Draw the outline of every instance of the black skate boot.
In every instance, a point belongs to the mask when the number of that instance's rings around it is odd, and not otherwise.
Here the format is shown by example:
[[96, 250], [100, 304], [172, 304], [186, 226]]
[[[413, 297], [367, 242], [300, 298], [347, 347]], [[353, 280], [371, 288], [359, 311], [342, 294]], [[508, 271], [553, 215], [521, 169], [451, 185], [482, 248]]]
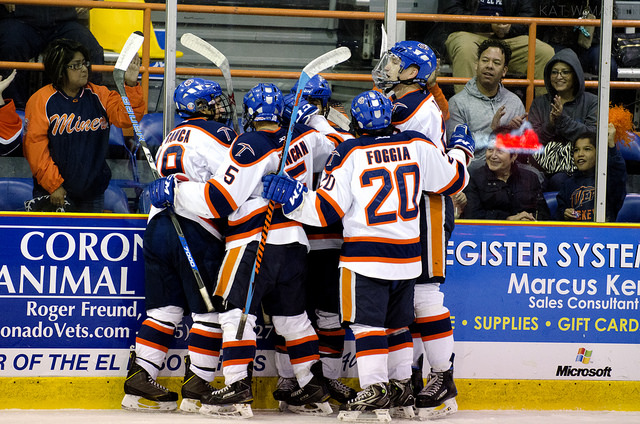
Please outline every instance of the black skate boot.
[[345, 404], [341, 405], [338, 419], [344, 421], [358, 421], [361, 414], [367, 414], [366, 421], [377, 420], [383, 422], [391, 421], [389, 410], [391, 404], [391, 400], [386, 383], [376, 383], [369, 386], [365, 389], [359, 392], [356, 397]]
[[327, 415], [333, 412], [328, 402], [329, 396], [329, 392], [325, 384], [322, 372], [322, 363], [318, 361], [311, 366], [311, 371], [313, 375], [312, 379], [303, 387], [291, 393], [287, 402], [289, 410], [296, 413], [314, 415]]
[[414, 406], [415, 400], [412, 387], [411, 378], [408, 378], [403, 380], [390, 380], [389, 387], [391, 402], [391, 408], [390, 412], [392, 417], [409, 419], [415, 417]]
[[273, 392], [273, 398], [279, 402], [280, 411], [283, 411], [287, 409], [287, 405], [292, 393], [300, 389], [296, 377], [288, 378], [279, 377], [276, 388]]
[[426, 385], [416, 398], [415, 405], [418, 411], [418, 416], [422, 419], [427, 419], [438, 418], [455, 413], [458, 409], [457, 403], [455, 399], [457, 395], [457, 390], [453, 378], [453, 364], [449, 370], [442, 372], [431, 372], [428, 377]]
[[209, 383], [195, 374], [190, 368], [190, 358], [187, 354], [184, 359], [185, 361], [185, 375], [181, 389], [182, 401], [180, 405], [180, 410], [186, 412], [194, 413], [195, 412], [199, 412], [201, 405], [200, 399], [203, 395], [207, 395], [215, 390]]
[[337, 379], [333, 379], [325, 378], [325, 383], [329, 391], [330, 397], [341, 404], [353, 399], [357, 396], [357, 392], [352, 388], [344, 384]]
[[253, 361], [248, 366], [248, 375], [244, 378], [220, 389], [207, 393], [200, 398], [202, 406], [199, 411], [204, 414], [223, 417], [242, 418], [248, 418], [253, 416], [250, 404], [253, 400], [252, 389], [251, 385], [252, 377]]
[[170, 391], [156, 382], [149, 374], [146, 370], [136, 363], [136, 355], [133, 350], [130, 355], [129, 366], [129, 370], [124, 385], [124, 389], [125, 395], [121, 403], [122, 408], [130, 410], [159, 411], [172, 411], [177, 409], [178, 394]]

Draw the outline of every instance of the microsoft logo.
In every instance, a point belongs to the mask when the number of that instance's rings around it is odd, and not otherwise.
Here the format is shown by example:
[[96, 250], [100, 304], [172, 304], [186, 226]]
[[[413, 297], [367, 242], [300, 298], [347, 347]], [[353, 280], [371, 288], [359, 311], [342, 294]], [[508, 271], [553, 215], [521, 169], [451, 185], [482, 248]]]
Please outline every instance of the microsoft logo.
[[590, 361], [592, 353], [592, 350], [587, 350], [584, 348], [579, 348], [578, 351], [575, 362], [579, 362], [584, 364], [588, 364]]

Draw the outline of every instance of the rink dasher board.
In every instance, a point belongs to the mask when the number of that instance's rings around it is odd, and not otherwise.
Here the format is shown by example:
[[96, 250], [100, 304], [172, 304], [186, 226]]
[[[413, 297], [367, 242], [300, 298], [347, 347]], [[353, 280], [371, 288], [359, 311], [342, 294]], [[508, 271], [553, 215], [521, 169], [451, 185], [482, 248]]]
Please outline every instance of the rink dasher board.
[[[640, 370], [636, 349], [640, 341], [638, 326], [638, 273], [640, 229], [636, 224], [513, 224], [502, 222], [459, 221], [447, 248], [448, 254], [447, 283], [442, 286], [454, 326], [456, 379], [498, 401], [502, 392], [491, 395], [492, 389], [512, 386], [511, 393], [522, 393], [522, 408], [540, 408], [537, 393], [539, 386], [551, 391], [560, 386], [575, 392], [576, 387], [617, 387], [637, 390]], [[146, 222], [146, 215], [23, 214], [0, 213], [3, 242], [0, 252], [0, 306], [4, 312], [0, 325], [0, 385], [26, 385], [25, 396], [49, 393], [60, 384], [64, 391], [86, 385], [104, 394], [107, 407], [118, 407], [130, 348], [135, 344], [135, 332], [144, 318], [142, 239]], [[258, 349], [256, 378], [260, 385], [269, 388], [275, 384], [273, 360], [273, 328], [261, 322], [258, 327]], [[190, 323], [186, 320], [180, 327], [162, 375], [171, 385], [183, 375], [182, 357], [186, 351], [186, 337]], [[357, 385], [352, 337], [349, 333], [343, 360], [343, 375]], [[467, 399], [469, 409], [484, 402], [461, 390], [460, 399]], [[624, 410], [625, 401], [614, 399], [602, 407]], [[590, 409], [578, 399], [564, 399], [577, 408]], [[60, 398], [52, 407], [73, 407]], [[262, 399], [269, 408], [273, 399], [265, 395]], [[14, 407], [34, 408], [18, 401]], [[504, 398], [505, 405], [514, 402]]]

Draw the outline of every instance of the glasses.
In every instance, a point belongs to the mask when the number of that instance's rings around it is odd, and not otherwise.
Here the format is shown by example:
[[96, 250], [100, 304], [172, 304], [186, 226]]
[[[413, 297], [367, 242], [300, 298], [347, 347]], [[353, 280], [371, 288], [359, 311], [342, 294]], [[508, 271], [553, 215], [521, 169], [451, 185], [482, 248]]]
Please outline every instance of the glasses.
[[550, 74], [552, 77], [556, 77], [561, 76], [564, 78], [570, 75], [573, 72], [570, 70], [559, 70], [561, 71], [556, 70], [552, 70]]
[[91, 64], [91, 62], [85, 60], [85, 61], [74, 63], [67, 65], [67, 69], [73, 70], [76, 71], [80, 70], [84, 67], [88, 68]]

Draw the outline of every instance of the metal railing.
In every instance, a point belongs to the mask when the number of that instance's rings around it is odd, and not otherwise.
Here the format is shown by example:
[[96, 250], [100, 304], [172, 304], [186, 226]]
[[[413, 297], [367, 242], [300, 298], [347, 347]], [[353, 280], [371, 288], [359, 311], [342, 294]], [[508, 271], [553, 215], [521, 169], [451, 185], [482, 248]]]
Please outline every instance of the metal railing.
[[[600, 19], [531, 18], [515, 17], [487, 17], [481, 16], [430, 14], [397, 13], [397, 21], [438, 22], [497, 23], [524, 24], [528, 26], [529, 34], [528, 64], [526, 77], [521, 79], [511, 78], [502, 80], [506, 86], [526, 86], [526, 99], [525, 104], [527, 111], [533, 99], [535, 86], [544, 86], [544, 80], [535, 80], [534, 75], [536, 34], [538, 26], [572, 26], [577, 25], [600, 26]], [[144, 12], [143, 27], [144, 38], [141, 73], [141, 84], [143, 88], [145, 101], [148, 101], [149, 76], [153, 74], [164, 74], [164, 67], [151, 67], [149, 55], [150, 47], [151, 11], [165, 11], [165, 4], [149, 3], [135, 3], [83, 0], [57, 0], [55, 5], [45, 0], [0, 0], [0, 5], [7, 3], [32, 5], [63, 6], [133, 10], [140, 10]], [[317, 10], [195, 5], [180, 4], [176, 6], [178, 12], [289, 17], [345, 19], [346, 20], [384, 20], [384, 13], [374, 12]], [[298, 72], [286, 72], [246, 69], [231, 69], [231, 76], [239, 78], [258, 78], [266, 80], [275, 78], [288, 79], [295, 79], [299, 77]], [[328, 73], [323, 75], [329, 80], [371, 82], [371, 74], [345, 73]], [[211, 76], [221, 76], [219, 69], [207, 68], [177, 67], [175, 74], [180, 75]], [[44, 70], [42, 63], [14, 62], [0, 61], [0, 69]], [[610, 81], [610, 87], [617, 89], [640, 89], [640, 81]], [[469, 78], [462, 78], [439, 76], [438, 84], [464, 84]], [[613, 28], [640, 26], [640, 21], [632, 20], [613, 20]], [[93, 70], [97, 72], [113, 72], [113, 65], [94, 65]], [[598, 80], [585, 81], [586, 88], [594, 88], [598, 86]]]

